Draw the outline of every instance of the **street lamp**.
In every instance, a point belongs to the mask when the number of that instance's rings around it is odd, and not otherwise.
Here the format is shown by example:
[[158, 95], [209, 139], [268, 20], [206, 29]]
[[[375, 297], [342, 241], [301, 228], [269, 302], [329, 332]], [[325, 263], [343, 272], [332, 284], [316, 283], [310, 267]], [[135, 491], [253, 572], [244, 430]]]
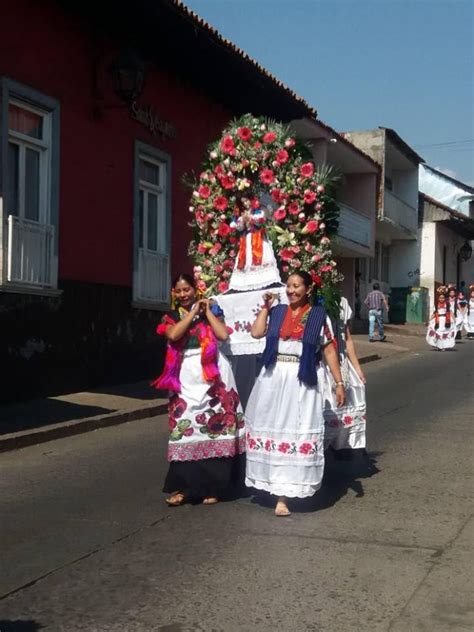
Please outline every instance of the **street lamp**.
[[461, 258], [464, 262], [466, 262], [471, 258], [472, 254], [472, 247], [470, 243], [466, 240], [462, 247], [460, 249], [459, 254]]
[[145, 73], [145, 65], [143, 61], [137, 53], [130, 49], [121, 52], [117, 58], [110, 66], [108, 70], [111, 76], [115, 94], [128, 105], [132, 103], [142, 92], [144, 87]]

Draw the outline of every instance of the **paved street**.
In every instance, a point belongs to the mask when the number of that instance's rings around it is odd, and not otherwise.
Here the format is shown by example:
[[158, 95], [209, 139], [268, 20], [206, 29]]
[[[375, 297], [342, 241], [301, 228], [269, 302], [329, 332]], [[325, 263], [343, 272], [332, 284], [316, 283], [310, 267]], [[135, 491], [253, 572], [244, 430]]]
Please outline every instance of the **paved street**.
[[164, 504], [160, 489], [165, 471], [166, 419], [162, 417], [125, 424], [4, 454], [0, 458], [2, 569], [1, 577], [0, 630], [122, 632], [157, 630], [180, 632], [195, 630], [275, 630], [433, 632], [474, 630], [473, 570], [473, 476], [472, 441], [474, 417], [474, 343], [462, 342], [454, 352], [438, 353], [428, 349], [367, 364], [369, 415], [369, 460], [360, 457], [349, 463], [329, 460], [323, 489], [312, 502], [295, 503], [292, 517], [278, 520], [264, 501], [250, 497], [213, 506], [187, 506], [171, 509]]

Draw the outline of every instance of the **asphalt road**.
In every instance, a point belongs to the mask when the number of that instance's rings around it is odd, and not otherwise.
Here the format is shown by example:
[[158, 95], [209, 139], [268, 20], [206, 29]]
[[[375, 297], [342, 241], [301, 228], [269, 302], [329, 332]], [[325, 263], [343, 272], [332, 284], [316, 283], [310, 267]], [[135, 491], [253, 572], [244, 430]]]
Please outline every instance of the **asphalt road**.
[[367, 365], [369, 414], [369, 456], [345, 464], [328, 458], [324, 487], [311, 502], [294, 503], [292, 517], [278, 520], [264, 499], [249, 497], [212, 506], [166, 507], [160, 490], [165, 471], [166, 418], [133, 422], [0, 455], [1, 525], [0, 632], [68, 631], [85, 630], [92, 632], [269, 630], [335, 632], [357, 631], [434, 632], [474, 630], [473, 502], [474, 344], [465, 341], [454, 352], [407, 354]]

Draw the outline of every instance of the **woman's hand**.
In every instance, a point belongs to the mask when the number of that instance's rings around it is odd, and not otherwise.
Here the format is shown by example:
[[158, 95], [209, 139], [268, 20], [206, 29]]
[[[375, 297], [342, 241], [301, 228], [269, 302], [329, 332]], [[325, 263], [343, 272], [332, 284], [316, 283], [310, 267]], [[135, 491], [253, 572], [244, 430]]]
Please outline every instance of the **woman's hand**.
[[274, 294], [270, 292], [266, 292], [263, 296], [264, 303], [264, 307], [270, 310], [270, 309], [273, 304], [275, 300], [275, 294]]
[[363, 384], [366, 384], [366, 378], [364, 373], [361, 368], [357, 369], [356, 368], [356, 372], [358, 376], [361, 380]]
[[345, 402], [345, 397], [346, 399], [344, 385], [339, 383], [336, 387], [336, 399], [337, 407], [339, 408], [343, 406]]

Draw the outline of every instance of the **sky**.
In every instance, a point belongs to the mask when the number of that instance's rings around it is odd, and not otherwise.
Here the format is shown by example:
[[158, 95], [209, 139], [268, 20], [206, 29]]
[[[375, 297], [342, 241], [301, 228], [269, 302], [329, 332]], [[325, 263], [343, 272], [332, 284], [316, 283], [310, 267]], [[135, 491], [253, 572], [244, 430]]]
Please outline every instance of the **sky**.
[[393, 128], [428, 164], [474, 186], [474, 0], [184, 0], [185, 4], [256, 60], [317, 109], [319, 118], [339, 131], [372, 129], [381, 126]]

